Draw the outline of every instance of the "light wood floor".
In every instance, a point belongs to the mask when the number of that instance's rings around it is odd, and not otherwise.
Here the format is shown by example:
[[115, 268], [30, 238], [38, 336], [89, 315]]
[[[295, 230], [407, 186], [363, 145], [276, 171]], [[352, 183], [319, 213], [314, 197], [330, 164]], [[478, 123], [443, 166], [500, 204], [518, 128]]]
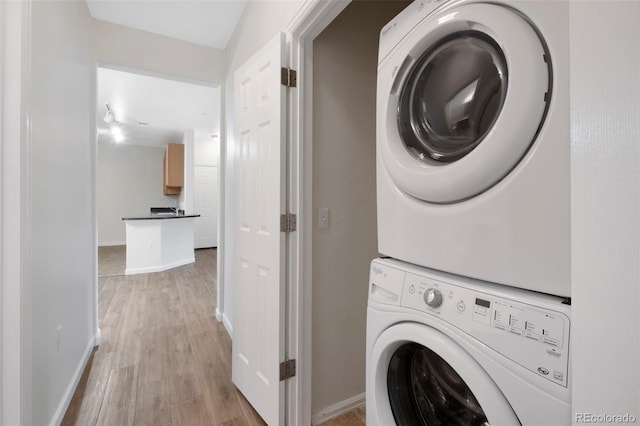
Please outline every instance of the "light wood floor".
[[[101, 331], [101, 344], [92, 355], [61, 425], [189, 425], [244, 426], [265, 424], [231, 381], [231, 342], [224, 326], [214, 318], [216, 295], [216, 249], [196, 250], [196, 263], [161, 273], [99, 277], [99, 315]], [[360, 408], [324, 424], [331, 426], [364, 426], [364, 409]]]
[[119, 246], [102, 246], [98, 247], [98, 277], [103, 277], [124, 275], [125, 271], [126, 257], [126, 247], [124, 244]]

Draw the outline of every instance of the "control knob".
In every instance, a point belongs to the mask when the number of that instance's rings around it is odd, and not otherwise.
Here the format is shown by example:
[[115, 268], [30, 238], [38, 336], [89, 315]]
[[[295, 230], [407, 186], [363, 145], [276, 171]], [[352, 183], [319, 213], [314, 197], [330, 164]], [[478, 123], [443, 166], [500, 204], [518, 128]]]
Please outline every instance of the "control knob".
[[442, 296], [439, 290], [434, 288], [430, 288], [425, 292], [423, 297], [426, 304], [433, 308], [439, 307], [442, 303]]

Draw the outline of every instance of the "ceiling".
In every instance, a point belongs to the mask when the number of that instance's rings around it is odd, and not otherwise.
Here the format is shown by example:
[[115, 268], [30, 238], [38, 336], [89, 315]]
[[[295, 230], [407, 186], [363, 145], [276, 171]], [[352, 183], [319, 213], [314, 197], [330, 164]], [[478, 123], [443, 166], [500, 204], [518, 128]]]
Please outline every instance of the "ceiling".
[[86, 0], [92, 17], [101, 20], [206, 46], [224, 50], [228, 43], [246, 4], [246, 0], [151, 0], [147, 1], [135, 0]]
[[154, 146], [164, 146], [168, 143], [181, 141], [185, 130], [193, 129], [197, 135], [206, 135], [211, 138], [219, 138], [221, 113], [220, 88], [199, 85], [104, 68], [98, 68], [98, 89], [97, 122], [99, 143], [115, 143], [108, 124], [103, 121], [107, 111], [106, 104], [111, 108], [118, 123], [116, 125], [122, 129], [124, 136], [122, 144]]

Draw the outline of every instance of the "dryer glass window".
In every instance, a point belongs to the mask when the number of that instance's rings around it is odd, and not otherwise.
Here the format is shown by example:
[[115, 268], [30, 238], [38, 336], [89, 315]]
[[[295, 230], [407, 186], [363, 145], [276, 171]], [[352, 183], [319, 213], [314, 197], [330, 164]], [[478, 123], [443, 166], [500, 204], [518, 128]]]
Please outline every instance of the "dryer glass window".
[[427, 162], [450, 163], [465, 156], [481, 143], [499, 116], [507, 92], [507, 69], [505, 57], [495, 41], [481, 32], [468, 31], [456, 33], [442, 40], [419, 59], [403, 85], [398, 113], [398, 126], [403, 141], [408, 150], [417, 158]]
[[408, 343], [397, 349], [391, 359], [387, 376], [387, 382], [390, 402], [394, 418], [397, 425], [465, 426], [488, 425], [487, 417], [473, 394], [465, 382], [449, 364], [438, 355], [424, 346], [414, 343]]

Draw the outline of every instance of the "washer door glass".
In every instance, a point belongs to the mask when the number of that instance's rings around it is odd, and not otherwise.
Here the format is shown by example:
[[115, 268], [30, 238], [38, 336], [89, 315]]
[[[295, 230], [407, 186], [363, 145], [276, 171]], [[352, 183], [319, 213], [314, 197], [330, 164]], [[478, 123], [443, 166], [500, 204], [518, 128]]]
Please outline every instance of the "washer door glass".
[[387, 381], [390, 405], [397, 425], [410, 425], [449, 426], [458, 425], [462, 426], [489, 425], [487, 417], [469, 387], [455, 370], [437, 354], [420, 344], [408, 343], [399, 347], [392, 356], [388, 368]]
[[421, 160], [430, 159], [445, 163], [460, 159], [476, 147], [484, 138], [495, 122], [503, 106], [507, 89], [507, 67], [504, 55], [493, 39], [478, 31], [466, 31], [452, 34], [439, 42], [418, 60], [411, 75], [406, 80], [401, 94], [398, 115], [398, 124], [402, 140], [410, 153]]

